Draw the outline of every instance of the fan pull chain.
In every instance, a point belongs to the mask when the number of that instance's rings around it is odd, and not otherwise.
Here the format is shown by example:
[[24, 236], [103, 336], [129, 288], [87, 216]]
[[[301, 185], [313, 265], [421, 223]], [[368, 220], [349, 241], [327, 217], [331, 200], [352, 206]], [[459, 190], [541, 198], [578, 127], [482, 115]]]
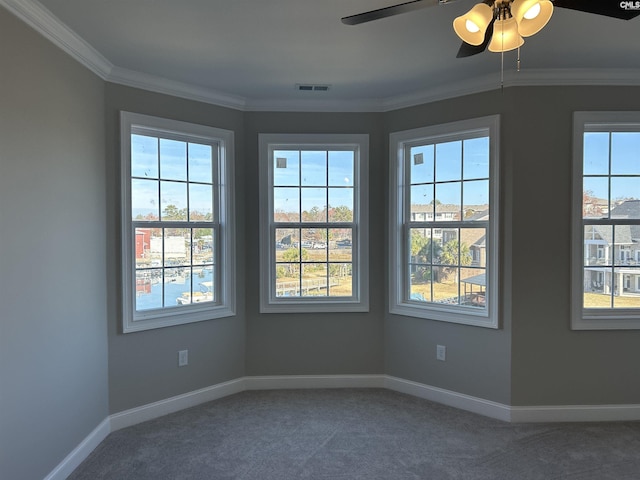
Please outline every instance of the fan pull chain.
[[517, 52], [517, 72], [520, 72], [521, 65], [520, 52], [520, 47], [518, 47]]

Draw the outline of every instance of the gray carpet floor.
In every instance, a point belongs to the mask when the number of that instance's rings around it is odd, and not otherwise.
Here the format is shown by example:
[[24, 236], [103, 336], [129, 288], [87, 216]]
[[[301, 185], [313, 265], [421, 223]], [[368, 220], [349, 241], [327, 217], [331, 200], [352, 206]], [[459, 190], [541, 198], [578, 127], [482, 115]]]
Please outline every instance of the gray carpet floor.
[[447, 480], [578, 480], [623, 480], [640, 479], [640, 422], [560, 424], [509, 424], [395, 392], [379, 389], [247, 391], [112, 433], [70, 476], [69, 480], [143, 480], [184, 479], [285, 480], [292, 479], [407, 480], [412, 479]]

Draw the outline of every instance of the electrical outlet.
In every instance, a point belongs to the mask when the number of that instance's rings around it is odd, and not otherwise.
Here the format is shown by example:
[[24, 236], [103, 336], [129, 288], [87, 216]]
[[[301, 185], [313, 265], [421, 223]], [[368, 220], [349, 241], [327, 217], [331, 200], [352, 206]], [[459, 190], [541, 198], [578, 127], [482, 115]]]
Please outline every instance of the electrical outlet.
[[178, 366], [180, 367], [189, 365], [188, 364], [188, 350], [182, 350], [178, 352]]
[[441, 361], [445, 361], [446, 359], [446, 346], [442, 345], [437, 345], [436, 352], [436, 356], [437, 360]]

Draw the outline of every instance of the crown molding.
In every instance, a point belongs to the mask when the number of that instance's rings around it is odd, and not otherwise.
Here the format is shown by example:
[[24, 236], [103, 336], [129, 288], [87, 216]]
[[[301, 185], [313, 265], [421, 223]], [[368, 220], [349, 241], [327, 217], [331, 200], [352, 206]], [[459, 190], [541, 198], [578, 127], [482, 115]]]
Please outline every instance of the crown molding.
[[387, 112], [434, 102], [497, 89], [503, 87], [526, 86], [640, 86], [640, 69], [524, 69], [518, 72], [510, 70], [504, 72], [503, 80], [498, 71], [464, 80], [439, 84], [422, 91], [384, 98], [346, 99], [251, 99], [123, 68], [116, 66], [56, 17], [36, 0], [0, 0], [0, 4], [105, 81], [196, 101], [243, 111], [298, 112]]
[[106, 80], [114, 65], [71, 29], [64, 24], [47, 9], [38, 2], [33, 0], [0, 0], [0, 4], [31, 27], [101, 78]]
[[240, 110], [245, 110], [246, 100], [242, 97], [217, 92], [213, 90], [136, 71], [125, 69], [120, 67], [114, 66], [109, 75], [104, 79], [110, 82], [122, 85], [182, 98], [229, 108]]
[[401, 96], [390, 97], [382, 101], [382, 111], [391, 111], [400, 109], [497, 89], [504, 87], [531, 86], [640, 86], [640, 69], [524, 69], [518, 72], [514, 70], [505, 71], [502, 83], [500, 77], [500, 72], [484, 75], [461, 81], [437, 86], [424, 91]]

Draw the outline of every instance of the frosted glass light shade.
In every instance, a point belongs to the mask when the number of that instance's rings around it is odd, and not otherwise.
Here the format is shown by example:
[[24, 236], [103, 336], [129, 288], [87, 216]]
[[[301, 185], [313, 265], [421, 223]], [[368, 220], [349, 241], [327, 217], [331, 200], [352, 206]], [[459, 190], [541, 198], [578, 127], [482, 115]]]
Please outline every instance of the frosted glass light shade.
[[514, 0], [511, 6], [511, 13], [518, 23], [518, 30], [521, 36], [526, 37], [533, 35], [540, 31], [549, 21], [553, 12], [553, 5], [551, 1], [547, 0]]
[[496, 52], [510, 51], [519, 47], [524, 44], [524, 40], [518, 32], [518, 25], [516, 19], [512, 17], [504, 20], [496, 20], [494, 24], [494, 29], [492, 37], [488, 47], [489, 51]]
[[465, 14], [456, 18], [453, 23], [454, 30], [461, 40], [469, 44], [474, 45], [479, 45], [483, 43], [486, 30], [493, 17], [493, 9], [488, 5], [480, 2]]

